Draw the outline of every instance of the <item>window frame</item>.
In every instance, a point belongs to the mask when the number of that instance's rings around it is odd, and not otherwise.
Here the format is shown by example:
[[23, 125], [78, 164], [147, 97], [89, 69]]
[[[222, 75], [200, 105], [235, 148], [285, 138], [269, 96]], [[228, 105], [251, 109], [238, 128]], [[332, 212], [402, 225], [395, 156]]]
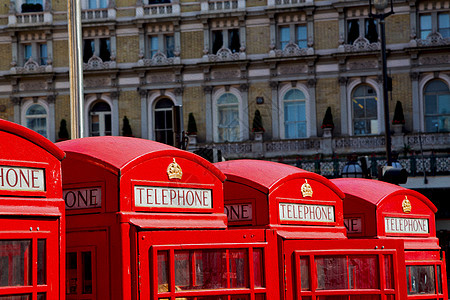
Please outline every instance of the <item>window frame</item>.
[[[362, 295], [391, 295], [395, 297], [397, 296], [399, 291], [396, 291], [399, 281], [395, 274], [395, 269], [398, 268], [397, 263], [397, 252], [391, 249], [371, 250], [360, 249], [360, 250], [347, 249], [345, 250], [317, 250], [312, 252], [311, 250], [294, 250], [294, 264], [293, 269], [296, 275], [294, 282], [294, 290], [298, 297], [298, 298], [309, 297], [354, 295], [358, 293]], [[325, 256], [346, 257], [347, 261], [349, 256], [377, 256], [378, 276], [379, 289], [354, 289], [350, 288], [350, 281], [347, 283], [349, 288], [345, 289], [318, 289], [317, 266], [314, 259], [319, 256]], [[302, 290], [301, 275], [301, 267], [300, 258], [303, 257], [307, 257], [309, 264], [308, 278], [309, 282], [309, 290]], [[385, 256], [389, 256], [388, 255], [392, 257], [392, 272], [393, 288], [386, 288]], [[347, 263], [347, 275], [349, 275], [349, 266]]]
[[[360, 38], [364, 38], [369, 41], [370, 44], [377, 43], [380, 38], [380, 28], [379, 23], [378, 21], [368, 17], [347, 17], [345, 21], [345, 44], [349, 45], [353, 45], [356, 40]], [[370, 20], [372, 20], [375, 22], [377, 37], [377, 41], [373, 42], [370, 41], [367, 37], [367, 36], [369, 32], [366, 28], [366, 22]], [[356, 19], [358, 23], [358, 37], [356, 37], [351, 43], [349, 40], [349, 25], [351, 21], [355, 21]]]
[[369, 136], [378, 135], [384, 132], [384, 127], [383, 120], [384, 122], [383, 107], [383, 101], [381, 91], [378, 83], [373, 79], [368, 79], [365, 81], [359, 80], [355, 80], [350, 84], [348, 85], [347, 90], [348, 108], [347, 106], [348, 116], [348, 125], [349, 131], [352, 136], [367, 136], [365, 135], [357, 135], [354, 133], [353, 118], [353, 102], [352, 100], [354, 91], [361, 85], [365, 85], [369, 86], [375, 90], [377, 102], [377, 124], [378, 128], [377, 132], [373, 134], [369, 134]]
[[[232, 250], [242, 249], [247, 251], [247, 255], [248, 287], [244, 288], [233, 288], [229, 286], [231, 272], [227, 271], [227, 287], [214, 289], [214, 295], [221, 295], [225, 296], [230, 295], [248, 295], [250, 299], [252, 295], [267, 295], [268, 291], [267, 285], [265, 257], [267, 256], [267, 244], [259, 242], [255, 243], [247, 244], [241, 242], [230, 244], [224, 243], [169, 245], [153, 245], [148, 249], [149, 253], [149, 274], [151, 278], [150, 283], [150, 294], [152, 299], [171, 298], [187, 297], [191, 296], [196, 297], [207, 296], [211, 296], [211, 289], [185, 290], [177, 290], [175, 286], [174, 255], [176, 250], [185, 250], [189, 251], [202, 250], [225, 250], [227, 255], [226, 260], [227, 266], [229, 266], [229, 251]], [[158, 292], [158, 262], [157, 260], [159, 251], [166, 251], [169, 253], [168, 258], [169, 272], [168, 281], [169, 291]], [[264, 287], [255, 287], [253, 254], [255, 249], [262, 249], [262, 254], [261, 261], [264, 268], [262, 274], [263, 283]], [[150, 275], [156, 274], [155, 277]]]
[[[293, 23], [279, 24], [277, 28], [277, 46], [280, 50], [284, 50], [288, 44], [293, 44], [297, 45], [301, 49], [305, 49], [309, 48], [308, 43], [308, 26], [306, 22], [302, 22], [298, 23]], [[282, 29], [288, 29], [289, 40], [282, 40]], [[305, 28], [306, 35], [299, 40], [299, 28]], [[307, 46], [303, 47], [299, 44], [304, 42]]]
[[[112, 46], [111, 37], [97, 37], [95, 38], [83, 38], [83, 61], [84, 63], [88, 63], [91, 58], [95, 56], [100, 58], [103, 62], [107, 62], [111, 61], [112, 51], [113, 53]], [[91, 41], [90, 43], [94, 45], [94, 49], [93, 50], [91, 46], [92, 54], [92, 55], [88, 58], [85, 53], [86, 49], [86, 41]], [[102, 49], [107, 50], [109, 53], [109, 57], [107, 60], [103, 60], [102, 56]], [[102, 40], [106, 40], [106, 49], [102, 48]]]
[[[146, 50], [148, 59], [153, 59], [155, 54], [159, 52], [164, 54], [167, 58], [171, 58], [175, 57], [175, 38], [174, 33], [165, 33], [163, 34], [148, 34], [147, 37], [147, 52]], [[170, 49], [169, 50], [168, 43], [170, 37], [172, 39], [173, 47], [174, 48]], [[152, 47], [154, 46], [153, 41], [156, 41], [156, 47]]]
[[[152, 108], [153, 114], [153, 132], [154, 140], [157, 141], [157, 131], [171, 131], [173, 130], [172, 126], [169, 128], [159, 129], [155, 128], [157, 127], [157, 118], [156, 113], [159, 112], [165, 112], [163, 117], [167, 118], [167, 112], [170, 111], [171, 117], [171, 125], [173, 122], [172, 107], [176, 105], [175, 104], [173, 100], [168, 97], [160, 97], [153, 101], [153, 110]], [[171, 102], [172, 106], [169, 108], [156, 108], [158, 102], [163, 101], [163, 100], [167, 100]], [[173, 136], [172, 138], [172, 144], [166, 143], [171, 140], [167, 136], [167, 134], [171, 134], [166, 132], [166, 142], [162, 141], [158, 141], [161, 143], [164, 143], [171, 146], [174, 146]]]
[[[448, 83], [444, 80], [440, 78], [435, 78], [437, 79], [428, 80], [424, 86], [422, 93], [423, 105], [423, 127], [425, 132], [430, 133], [434, 133], [437, 131], [428, 131], [427, 129], [427, 125], [426, 121], [427, 117], [433, 117], [438, 120], [440, 116], [444, 116], [448, 115], [450, 119], [450, 112], [446, 114], [438, 114], [440, 113], [432, 114], [427, 114], [426, 109], [427, 102], [426, 97], [426, 90], [429, 85], [433, 82], [435, 81], [439, 81], [446, 85], [447, 87], [447, 92], [438, 92], [428, 93], [435, 96], [442, 95], [449, 95], [450, 98], [450, 87]], [[438, 131], [436, 132], [450, 132], [448, 131], [440, 131], [438, 126]]]
[[283, 139], [287, 139], [285, 132], [286, 131], [285, 124], [285, 113], [284, 108], [285, 96], [289, 91], [293, 89], [297, 89], [301, 91], [305, 97], [304, 102], [305, 100], [305, 112], [306, 132], [306, 136], [302, 137], [294, 138], [297, 139], [302, 139], [309, 138], [311, 134], [311, 109], [310, 96], [307, 88], [303, 85], [298, 84], [294, 87], [290, 84], [286, 84], [279, 90], [279, 106], [280, 114], [279, 118], [280, 138]]
[[[435, 260], [428, 261], [406, 261], [406, 273], [407, 279], [406, 277], [407, 293], [408, 297], [413, 297], [417, 295], [425, 295], [429, 297], [433, 297], [433, 299], [444, 299], [444, 286], [446, 283], [447, 278], [444, 278], [444, 274], [443, 270], [445, 270], [445, 265], [443, 261]], [[409, 271], [409, 267], [413, 267], [416, 266], [433, 266], [434, 268], [435, 292], [436, 293], [431, 293], [423, 294], [425, 293], [417, 294], [410, 294], [411, 282], [411, 276]], [[437, 271], [439, 266], [440, 272]], [[439, 293], [439, 286], [441, 291]], [[440, 273], [440, 279], [439, 277], [439, 273]], [[440, 286], [439, 284], [440, 281]]]
[[[448, 36], [445, 36], [441, 34], [439, 24], [439, 20], [440, 16], [445, 14], [449, 15], [449, 20], [450, 18], [450, 10], [427, 10], [425, 11], [418, 11], [417, 15], [417, 19], [416, 21], [418, 25], [417, 28], [417, 39], [423, 40], [427, 40], [428, 35], [439, 33], [443, 38], [450, 38], [450, 24], [448, 28], [443, 28], [445, 29], [449, 32]], [[422, 17], [424, 17], [425, 16], [430, 16], [431, 22], [431, 28], [429, 29], [422, 29]], [[427, 35], [427, 36], [422, 37], [422, 32], [424, 31], [430, 31]]]
[[[47, 63], [49, 56], [49, 49], [47, 41], [43, 40], [39, 41], [31, 41], [33, 42], [28, 41], [20, 42], [19, 47], [19, 58], [18, 65], [23, 66], [27, 63], [30, 58], [39, 65], [44, 67]], [[47, 51], [45, 58], [42, 54], [42, 46], [45, 45]], [[27, 59], [27, 49], [30, 49], [31, 52], [29, 57]]]
[[[210, 42], [211, 40], [210, 50], [211, 54], [216, 55], [219, 50], [223, 48], [228, 49], [233, 53], [239, 53], [242, 46], [240, 28], [238, 27], [229, 27], [225, 28], [212, 28], [210, 31]], [[230, 44], [232, 43], [231, 38], [231, 32], [233, 31], [237, 32], [239, 41], [239, 48], [237, 49], [232, 49]], [[215, 52], [214, 41], [214, 37], [216, 32], [221, 32], [222, 40], [222, 45]]]
[[34, 129], [28, 127], [27, 124], [27, 120], [31, 118], [38, 118], [36, 117], [28, 117], [27, 114], [28, 109], [32, 106], [36, 104], [41, 106], [45, 109], [46, 113], [45, 117], [46, 121], [46, 135], [42, 135], [45, 137], [50, 139], [49, 134], [50, 125], [49, 122], [49, 106], [47, 102], [41, 99], [35, 100], [30, 99], [25, 101], [21, 108], [21, 124], [25, 127], [30, 129], [34, 131]]
[[[244, 137], [244, 131], [246, 127], [243, 121], [243, 100], [240, 92], [236, 88], [232, 88], [228, 91], [222, 88], [215, 92], [213, 99], [213, 138], [214, 142], [220, 143], [229, 142], [238, 142], [243, 141]], [[219, 108], [218, 101], [221, 97], [228, 93], [234, 95], [238, 101], [237, 105], [238, 111], [238, 116], [239, 120], [238, 121], [239, 125], [238, 129], [239, 133], [238, 139], [235, 141], [220, 141], [219, 136]]]
[[[88, 119], [89, 125], [89, 136], [93, 136], [93, 131], [92, 127], [93, 123], [92, 117], [94, 116], [98, 116], [99, 118], [99, 131], [98, 129], [99, 134], [94, 136], [97, 136], [111, 136], [112, 134], [112, 127], [113, 129], [112, 120], [112, 106], [106, 101], [102, 99], [96, 99], [98, 100], [92, 102], [89, 106], [88, 110], [89, 114], [89, 121]], [[108, 111], [104, 111], [94, 112], [91, 110], [95, 107], [94, 106], [101, 102], [105, 102], [104, 103], [109, 106], [110, 110]], [[106, 128], [106, 122], [107, 122], [106, 118], [109, 114], [111, 121], [111, 129], [110, 134], [105, 134], [107, 133]]]

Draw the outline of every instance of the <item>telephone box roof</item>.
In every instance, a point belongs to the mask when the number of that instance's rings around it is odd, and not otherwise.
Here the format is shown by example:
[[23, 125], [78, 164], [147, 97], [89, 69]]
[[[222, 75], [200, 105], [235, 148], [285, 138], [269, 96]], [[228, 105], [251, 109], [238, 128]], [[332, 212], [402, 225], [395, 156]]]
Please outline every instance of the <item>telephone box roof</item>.
[[69, 154], [82, 156], [102, 165], [117, 175], [119, 171], [124, 172], [143, 161], [152, 158], [164, 155], [183, 157], [196, 162], [202, 165], [224, 182], [225, 176], [216, 167], [204, 159], [197, 155], [165, 144], [149, 140], [137, 138], [112, 136], [103, 136], [99, 137], [90, 137], [66, 141], [57, 143], [60, 148]]
[[227, 180], [240, 182], [256, 189], [264, 193], [269, 193], [287, 181], [297, 178], [313, 179], [324, 184], [334, 191], [343, 200], [344, 195], [331, 181], [324, 177], [315, 173], [311, 172], [289, 165], [275, 162], [259, 160], [234, 160], [232, 161], [221, 162], [214, 164], [227, 176]]
[[[66, 154], [59, 148], [46, 138], [38, 133], [23, 126], [4, 120], [0, 120], [0, 131], [8, 132], [9, 133], [18, 136], [31, 142], [42, 148], [59, 160], [63, 160]], [[25, 152], [29, 150], [24, 149]]]
[[341, 178], [339, 179], [333, 179], [332, 182], [346, 194], [366, 201], [377, 207], [380, 206], [383, 201], [395, 195], [410, 195], [415, 197], [425, 203], [433, 213], [437, 213], [437, 208], [435, 206], [430, 200], [420, 193], [397, 185], [376, 180], [356, 178]]

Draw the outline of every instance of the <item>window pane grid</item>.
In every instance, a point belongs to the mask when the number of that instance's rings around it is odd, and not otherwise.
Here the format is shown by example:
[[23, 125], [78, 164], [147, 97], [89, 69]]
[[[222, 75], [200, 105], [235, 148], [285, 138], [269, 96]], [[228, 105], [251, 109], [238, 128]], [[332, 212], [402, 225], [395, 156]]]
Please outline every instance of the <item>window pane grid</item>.
[[306, 25], [298, 25], [297, 28], [297, 45], [301, 48], [306, 48], [308, 47], [307, 42], [307, 29]]
[[428, 35], [432, 32], [432, 19], [431, 15], [421, 15], [420, 18], [420, 39], [426, 39]]
[[424, 95], [425, 123], [425, 128], [426, 132], [450, 132], [450, 91], [446, 84], [439, 80], [435, 80], [430, 82], [425, 89]]
[[446, 38], [450, 37], [450, 14], [448, 13], [440, 13], [438, 16], [438, 32], [443, 36], [441, 37]]

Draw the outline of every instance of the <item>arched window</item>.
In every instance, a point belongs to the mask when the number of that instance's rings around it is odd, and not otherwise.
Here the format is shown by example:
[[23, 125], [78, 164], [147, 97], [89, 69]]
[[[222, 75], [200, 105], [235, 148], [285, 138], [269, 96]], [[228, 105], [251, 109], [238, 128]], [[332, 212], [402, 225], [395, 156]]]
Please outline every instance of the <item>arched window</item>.
[[47, 112], [45, 108], [41, 105], [39, 104], [32, 104], [26, 111], [25, 117], [26, 121], [26, 127], [33, 130], [42, 135], [45, 137], [49, 137], [47, 135]]
[[154, 114], [154, 121], [155, 139], [156, 141], [170, 145], [174, 145], [172, 123], [172, 108], [174, 104], [170, 99], [164, 98], [157, 101], [155, 105]]
[[354, 135], [359, 135], [378, 134], [377, 105], [377, 98], [376, 91], [371, 87], [367, 85], [359, 85], [354, 91], [352, 97], [352, 117], [353, 131]]
[[284, 120], [285, 138], [288, 139], [302, 138], [307, 137], [306, 106], [306, 98], [303, 92], [298, 89], [291, 89], [285, 94], [283, 98], [284, 116]]
[[432, 80], [426, 87], [424, 93], [425, 115], [425, 132], [450, 132], [450, 92], [449, 88], [443, 81], [439, 80]]
[[90, 110], [90, 136], [102, 136], [111, 135], [112, 124], [111, 115], [111, 109], [109, 104], [103, 101], [99, 101], [94, 103], [94, 104]]
[[239, 133], [240, 129], [239, 122], [239, 100], [234, 94], [230, 93], [225, 93], [217, 99], [217, 104], [218, 124], [218, 142], [232, 142], [239, 141]]

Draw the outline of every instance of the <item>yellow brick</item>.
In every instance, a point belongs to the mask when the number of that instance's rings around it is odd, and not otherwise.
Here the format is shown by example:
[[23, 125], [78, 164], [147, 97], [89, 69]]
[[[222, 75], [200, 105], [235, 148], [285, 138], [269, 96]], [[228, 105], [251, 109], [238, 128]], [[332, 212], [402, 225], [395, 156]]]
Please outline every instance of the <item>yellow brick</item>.
[[265, 0], [249, 0], [247, 1], [246, 2], [246, 7], [252, 7], [267, 6], [267, 1]]
[[68, 45], [68, 41], [63, 41], [59, 40], [53, 42], [53, 67], [68, 67], [69, 65], [69, 56]]
[[[260, 111], [262, 119], [263, 126], [265, 130], [265, 137], [272, 136], [272, 93], [271, 89], [267, 83], [259, 83], [250, 85], [249, 89], [248, 114], [249, 126], [249, 130], [251, 133], [253, 122], [254, 116], [257, 109]], [[264, 97], [264, 104], [256, 104], [255, 99], [258, 97]]]
[[139, 58], [139, 37], [137, 36], [127, 36], [123, 37], [119, 36], [118, 38], [117, 36], [117, 62], [119, 63], [130, 62], [137, 62]]
[[116, 18], [131, 17], [135, 17], [136, 13], [135, 9], [126, 9], [122, 10], [117, 10], [116, 14]]
[[62, 119], [66, 120], [67, 125], [67, 129], [69, 133], [69, 137], [70, 135], [70, 121], [71, 123], [70, 114], [70, 96], [68, 95], [59, 95], [56, 97], [55, 106], [55, 132], [57, 140], [58, 138], [58, 133], [59, 135], [61, 121]]
[[413, 124], [412, 115], [412, 90], [411, 81], [409, 73], [404, 73], [402, 74], [397, 74], [391, 75], [392, 79], [392, 88], [393, 90], [390, 96], [389, 107], [390, 117], [390, 121], [392, 121], [395, 109], [396, 102], [399, 101], [402, 103], [405, 119], [405, 128], [408, 130], [412, 130], [412, 122]]
[[181, 4], [181, 13], [192, 12], [197, 12], [201, 10], [201, 8], [200, 4], [194, 3], [192, 4]]
[[125, 116], [128, 118], [132, 131], [133, 135], [136, 137], [141, 137], [141, 120], [140, 101], [140, 97], [137, 91], [124, 91], [119, 94], [119, 134], [122, 135], [123, 124], [123, 120]]
[[205, 103], [205, 96], [203, 90], [203, 88], [199, 86], [200, 87], [185, 87], [183, 94], [183, 110], [184, 126], [187, 131], [188, 117], [189, 113], [193, 113], [196, 123], [198, 131], [197, 134], [198, 141], [205, 141], [206, 136]]
[[251, 55], [252, 54], [265, 54], [269, 52], [270, 38], [268, 34], [270, 30], [269, 26], [260, 26], [258, 27], [248, 27], [246, 31], [247, 35], [247, 54]]
[[203, 38], [203, 32], [201, 31], [194, 31], [192, 32], [182, 32], [181, 35], [181, 45], [183, 45], [182, 49], [181, 50], [181, 58], [184, 59], [197, 58], [201, 58], [203, 55], [203, 47], [204, 43]]
[[335, 127], [334, 131], [335, 133], [340, 132], [340, 114], [341, 116], [340, 107], [340, 88], [338, 82], [336, 78], [325, 79], [318, 79], [316, 87], [316, 125], [318, 129], [318, 135], [321, 136], [321, 127], [324, 116], [326, 111], [328, 107], [331, 107], [332, 114]]
[[9, 121], [13, 121], [14, 119], [14, 108], [13, 104], [10, 99], [11, 98], [0, 98], [0, 108], [5, 108], [5, 111], [2, 111], [2, 109], [0, 109], [0, 119], [8, 120]]
[[410, 19], [409, 14], [395, 14], [386, 19], [386, 40], [387, 44], [401, 43], [405, 43], [409, 42], [411, 30], [410, 29]]
[[0, 44], [0, 70], [8, 70], [11, 68], [12, 54], [11, 44]]
[[67, 11], [67, 7], [68, 3], [67, 0], [53, 0], [52, 3], [52, 10], [55, 11], [62, 11], [66, 12]]
[[136, 0], [116, 0], [116, 7], [131, 7], [136, 5]]
[[339, 33], [339, 25], [337, 20], [330, 21], [319, 21], [315, 22], [314, 27], [314, 47], [316, 50], [327, 49], [333, 49], [338, 47]]

